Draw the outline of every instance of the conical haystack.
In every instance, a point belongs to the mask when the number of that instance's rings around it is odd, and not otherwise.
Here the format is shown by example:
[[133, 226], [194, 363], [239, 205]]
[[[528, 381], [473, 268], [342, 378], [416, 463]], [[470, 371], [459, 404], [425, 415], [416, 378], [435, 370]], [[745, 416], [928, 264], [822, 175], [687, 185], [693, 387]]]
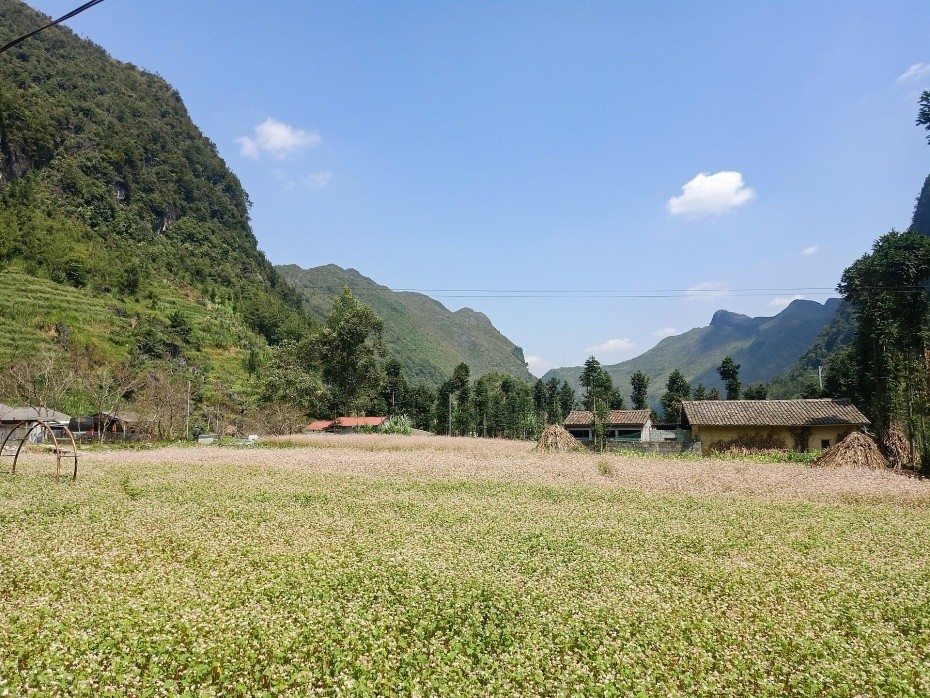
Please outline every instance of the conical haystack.
[[888, 464], [872, 438], [861, 432], [853, 432], [837, 444], [823, 453], [820, 457], [813, 461], [814, 466], [830, 468], [850, 467], [876, 469], [888, 468]]
[[544, 452], [566, 452], [578, 450], [583, 448], [579, 442], [562, 426], [555, 424], [545, 428], [537, 443], [536, 450]]

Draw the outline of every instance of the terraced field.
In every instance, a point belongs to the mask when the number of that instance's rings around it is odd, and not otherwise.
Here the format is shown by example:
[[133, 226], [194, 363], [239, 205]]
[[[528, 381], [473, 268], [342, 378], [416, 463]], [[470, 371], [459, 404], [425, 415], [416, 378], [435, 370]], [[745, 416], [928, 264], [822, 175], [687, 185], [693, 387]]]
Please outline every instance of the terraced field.
[[802, 465], [534, 454], [525, 443], [433, 437], [321, 436], [297, 441], [288, 448], [229, 449], [208, 447], [86, 453], [78, 483], [54, 485], [48, 455], [31, 454], [20, 476], [0, 479], [0, 694], [55, 696], [284, 695], [557, 696], [622, 695], [921, 696], [930, 694], [930, 483], [883, 473], [815, 470]]
[[190, 325], [194, 347], [187, 353], [217, 382], [239, 389], [244, 378], [242, 361], [248, 346], [262, 343], [238, 319], [229, 307], [206, 303], [166, 284], [155, 296], [139, 298], [99, 296], [87, 290], [58, 284], [13, 271], [0, 272], [0, 365], [35, 354], [41, 346], [59, 343], [60, 337], [55, 325], [66, 328], [69, 346], [94, 347], [98, 353], [112, 360], [122, 360], [128, 356], [132, 346], [132, 330], [139, 317], [156, 318], [164, 322], [173, 312], [180, 312]]

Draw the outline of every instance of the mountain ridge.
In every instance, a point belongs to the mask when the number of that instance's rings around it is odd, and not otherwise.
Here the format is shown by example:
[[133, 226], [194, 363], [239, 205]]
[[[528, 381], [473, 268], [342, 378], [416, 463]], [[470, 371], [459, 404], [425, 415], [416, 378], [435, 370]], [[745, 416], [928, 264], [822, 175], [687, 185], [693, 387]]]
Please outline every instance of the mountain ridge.
[[[638, 370], [650, 377], [648, 403], [657, 409], [668, 377], [677, 368], [694, 387], [701, 382], [709, 390], [716, 387], [722, 394], [724, 386], [715, 370], [727, 354], [741, 365], [740, 378], [744, 386], [758, 382], [767, 382], [787, 372], [811, 345], [825, 326], [830, 322], [840, 303], [839, 298], [830, 298], [823, 305], [812, 300], [796, 299], [774, 316], [751, 317], [723, 309], [716, 310], [708, 326], [693, 328], [681, 334], [664, 338], [656, 345], [637, 357], [604, 367], [625, 398], [630, 394], [630, 376]], [[579, 379], [583, 366], [551, 369], [541, 379], [548, 380], [553, 377], [566, 381], [577, 390], [581, 390]]]
[[344, 269], [332, 263], [307, 269], [291, 264], [277, 266], [276, 270], [303, 296], [305, 308], [312, 318], [322, 319], [328, 313], [332, 298], [347, 285], [358, 300], [370, 306], [385, 323], [385, 342], [391, 354], [399, 361], [410, 381], [439, 385], [450, 377], [456, 365], [463, 362], [469, 366], [473, 379], [492, 372], [508, 374], [532, 384], [535, 380], [526, 367], [522, 349], [498, 331], [486, 314], [466, 307], [452, 312], [432, 297], [411, 291], [395, 292], [353, 269]]

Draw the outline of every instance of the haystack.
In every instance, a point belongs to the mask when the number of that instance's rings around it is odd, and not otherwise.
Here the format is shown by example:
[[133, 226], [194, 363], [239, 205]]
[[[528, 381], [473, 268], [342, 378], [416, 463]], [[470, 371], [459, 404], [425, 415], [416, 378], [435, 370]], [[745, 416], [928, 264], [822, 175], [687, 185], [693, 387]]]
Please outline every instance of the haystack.
[[857, 468], [880, 469], [888, 467], [888, 463], [879, 450], [874, 440], [863, 432], [853, 432], [837, 444], [825, 452], [813, 462], [814, 466], [830, 468], [851, 467]]
[[546, 426], [536, 445], [536, 450], [547, 453], [556, 452], [567, 452], [583, 449], [581, 445], [565, 428], [557, 424]]

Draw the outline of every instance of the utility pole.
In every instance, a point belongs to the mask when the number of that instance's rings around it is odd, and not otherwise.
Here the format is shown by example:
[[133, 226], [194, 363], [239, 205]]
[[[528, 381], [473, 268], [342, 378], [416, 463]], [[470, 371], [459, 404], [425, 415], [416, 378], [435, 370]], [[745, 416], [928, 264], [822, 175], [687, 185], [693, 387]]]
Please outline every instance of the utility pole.
[[819, 384], [821, 392], [823, 391], [823, 387], [822, 364], [818, 366]]
[[191, 380], [188, 380], [188, 384], [186, 406], [186, 419], [185, 436], [185, 440], [188, 440], [190, 437], [190, 411], [191, 389]]
[[450, 438], [452, 435], [452, 394], [450, 390], [449, 397], [449, 433]]

